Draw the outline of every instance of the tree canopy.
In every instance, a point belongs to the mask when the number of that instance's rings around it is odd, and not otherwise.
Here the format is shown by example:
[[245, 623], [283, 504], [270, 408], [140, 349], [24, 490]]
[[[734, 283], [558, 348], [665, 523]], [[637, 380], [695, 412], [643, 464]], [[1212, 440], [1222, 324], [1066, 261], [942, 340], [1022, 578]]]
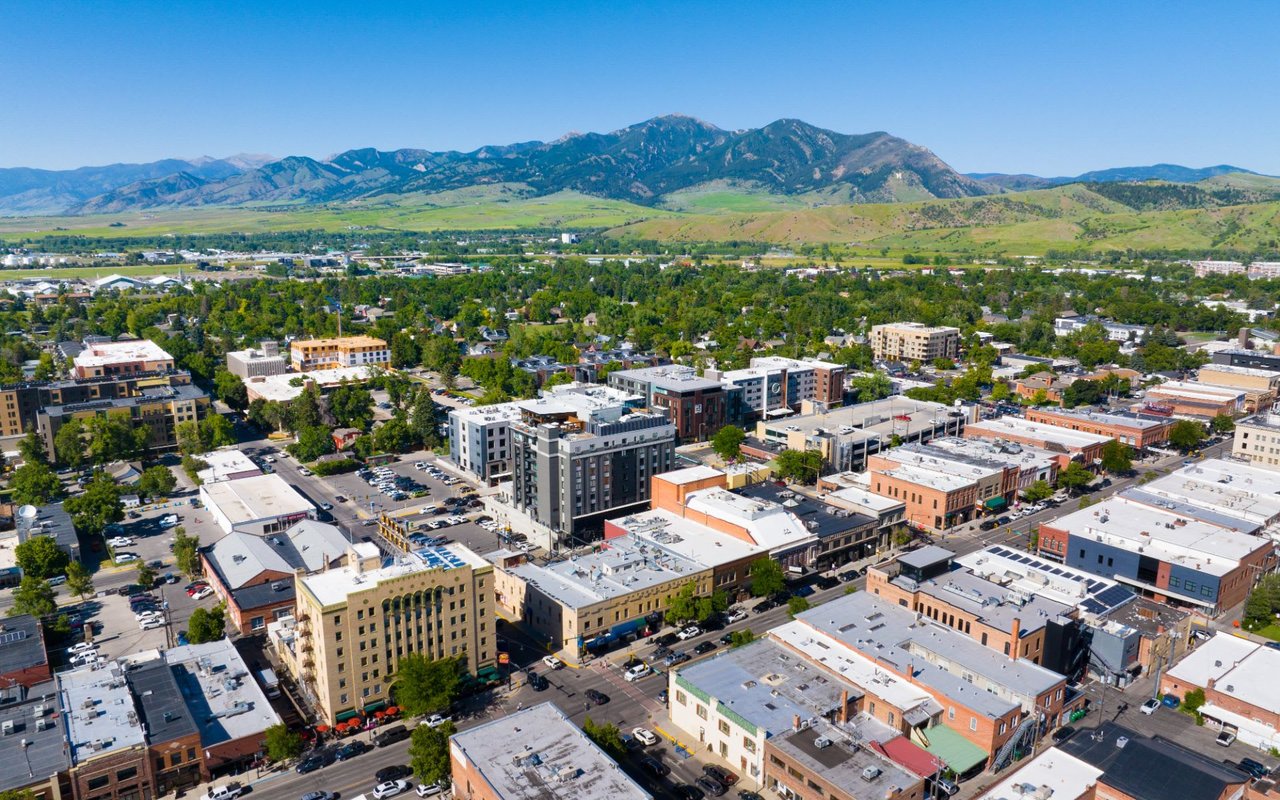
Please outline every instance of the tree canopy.
[[395, 703], [404, 709], [407, 714], [417, 716], [447, 711], [458, 695], [460, 689], [462, 665], [456, 658], [444, 658], [431, 660], [418, 653], [408, 653], [399, 660], [391, 690]]

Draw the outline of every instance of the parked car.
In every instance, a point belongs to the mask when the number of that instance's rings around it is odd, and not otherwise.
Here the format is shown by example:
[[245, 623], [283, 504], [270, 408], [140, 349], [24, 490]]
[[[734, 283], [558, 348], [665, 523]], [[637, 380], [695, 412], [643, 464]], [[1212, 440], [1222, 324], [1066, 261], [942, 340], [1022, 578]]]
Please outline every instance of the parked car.
[[746, 611], [741, 609], [734, 609], [729, 611], [726, 617], [726, 624], [732, 624], [747, 619], [748, 615]]
[[1216, 738], [1216, 743], [1221, 746], [1228, 747], [1236, 740], [1237, 735], [1236, 731], [1228, 729], [1223, 729]]
[[701, 634], [702, 632], [701, 628], [695, 625], [690, 625], [677, 633], [677, 638], [682, 641], [695, 637]]
[[1052, 740], [1055, 744], [1059, 744], [1068, 740], [1076, 733], [1076, 729], [1069, 726], [1064, 726], [1057, 729], [1052, 735]]
[[716, 643], [709, 641], [704, 641], [695, 646], [693, 649], [694, 654], [701, 655], [716, 649]]
[[672, 795], [680, 800], [702, 800], [705, 796], [704, 792], [696, 786], [685, 784], [677, 784], [672, 787]]
[[552, 655], [543, 656], [542, 663], [552, 670], [555, 670], [564, 667], [564, 663], [558, 658]]
[[139, 560], [139, 556], [137, 554], [129, 552], [120, 552], [115, 554], [113, 560], [115, 564], [124, 564]]
[[312, 791], [304, 794], [299, 800], [335, 800], [335, 796], [333, 793], [325, 791]]
[[548, 679], [541, 675], [531, 671], [528, 676], [529, 685], [536, 691], [543, 691], [550, 687]]
[[430, 784], [419, 784], [415, 791], [418, 797], [431, 797], [440, 794], [444, 789], [438, 784], [432, 783]]
[[[409, 732], [404, 725], [397, 725], [386, 729], [373, 737], [373, 744], [377, 747], [381, 748], [402, 740], [409, 738]], [[404, 767], [398, 767], [395, 769], [408, 769]], [[393, 778], [388, 778], [384, 780], [393, 780]]]
[[375, 780], [379, 783], [383, 783], [395, 781], [412, 775], [412, 771], [408, 766], [402, 765], [392, 765], [378, 770], [375, 774]]
[[669, 767], [658, 759], [651, 756], [647, 756], [639, 760], [640, 767], [653, 776], [659, 778], [664, 777], [670, 773]]
[[369, 746], [365, 742], [358, 740], [354, 740], [343, 745], [336, 750], [334, 758], [338, 761], [343, 761], [361, 755], [369, 750]]
[[647, 729], [642, 727], [634, 727], [631, 734], [639, 741], [646, 746], [651, 746], [657, 743], [657, 736]]
[[664, 660], [664, 664], [669, 667], [677, 665], [690, 659], [690, 656], [686, 653], [682, 651], [674, 651], [667, 656]]
[[707, 775], [699, 776], [693, 784], [705, 793], [714, 797], [718, 797], [724, 795], [727, 790], [724, 785]]
[[1161, 701], [1156, 698], [1150, 698], [1141, 705], [1140, 712], [1145, 715], [1152, 715], [1161, 705]]
[[610, 700], [608, 695], [595, 689], [587, 689], [584, 695], [592, 702], [597, 705], [602, 705], [607, 704]]
[[237, 782], [233, 782], [223, 786], [211, 788], [207, 793], [201, 796], [201, 800], [233, 800], [239, 796], [243, 790], [242, 786]]
[[190, 596], [195, 600], [201, 600], [214, 594], [213, 589], [209, 587], [205, 587], [198, 590]]
[[377, 800], [381, 800], [398, 795], [409, 789], [409, 783], [405, 780], [396, 780], [378, 784], [372, 791], [372, 796]]
[[837, 578], [823, 575], [815, 579], [815, 583], [822, 589], [827, 590], [835, 587], [839, 584], [839, 580]]
[[705, 774], [725, 786], [733, 786], [738, 780], [738, 776], [716, 765], [704, 765], [704, 772]]

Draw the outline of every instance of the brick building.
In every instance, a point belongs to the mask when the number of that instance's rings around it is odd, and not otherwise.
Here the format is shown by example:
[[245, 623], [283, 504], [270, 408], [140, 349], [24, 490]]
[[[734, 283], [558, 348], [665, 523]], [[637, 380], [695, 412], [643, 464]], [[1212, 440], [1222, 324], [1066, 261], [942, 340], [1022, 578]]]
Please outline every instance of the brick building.
[[1126, 412], [1101, 413], [1082, 410], [1027, 408], [1024, 415], [1025, 420], [1114, 438], [1138, 450], [1160, 446], [1167, 442], [1174, 419]]

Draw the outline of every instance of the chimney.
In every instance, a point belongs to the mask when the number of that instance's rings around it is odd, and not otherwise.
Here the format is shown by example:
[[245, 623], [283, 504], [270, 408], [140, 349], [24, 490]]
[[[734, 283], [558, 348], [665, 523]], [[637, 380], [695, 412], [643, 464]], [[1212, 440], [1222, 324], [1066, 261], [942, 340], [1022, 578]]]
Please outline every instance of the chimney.
[[1211, 677], [1207, 680], [1206, 688], [1209, 690], [1214, 690], [1216, 683], [1216, 679]]
[[840, 724], [846, 724], [848, 721], [848, 705], [849, 699], [847, 690], [842, 690], [840, 707], [839, 720]]
[[1020, 618], [1014, 617], [1011, 628], [1011, 656], [1014, 661], [1018, 660], [1020, 644]]
[[796, 714], [797, 715], [793, 715], [793, 731], [799, 731], [801, 719], [800, 715]]
[[1238, 344], [1241, 349], [1250, 349], [1250, 328], [1246, 327], [1241, 327], [1238, 332]]

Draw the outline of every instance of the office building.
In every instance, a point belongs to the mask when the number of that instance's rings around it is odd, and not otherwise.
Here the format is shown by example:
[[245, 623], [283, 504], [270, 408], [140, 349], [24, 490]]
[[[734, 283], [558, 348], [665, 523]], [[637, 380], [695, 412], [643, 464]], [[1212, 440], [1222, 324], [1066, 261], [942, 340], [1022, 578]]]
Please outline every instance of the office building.
[[653, 796], [631, 778], [553, 703], [544, 702], [485, 723], [456, 734], [450, 739], [451, 780], [454, 796], [468, 800], [648, 800]]
[[520, 418], [521, 410], [519, 402], [511, 402], [486, 406], [454, 408], [448, 412], [450, 460], [459, 468], [475, 480], [491, 485], [510, 478], [512, 469], [511, 423]]
[[288, 370], [288, 362], [280, 352], [278, 343], [273, 341], [263, 341], [258, 349], [250, 348], [239, 351], [231, 351], [226, 354], [226, 365], [228, 371], [244, 380], [254, 377], [283, 374]]
[[315, 517], [316, 507], [298, 492], [284, 479], [277, 474], [271, 473], [200, 486], [200, 499], [224, 533], [228, 534], [235, 530], [261, 536], [282, 532], [303, 519]]
[[1280, 371], [1211, 363], [1201, 367], [1198, 372], [1198, 381], [1202, 384], [1240, 390], [1245, 392], [1244, 410], [1251, 413], [1269, 410], [1280, 394]]
[[268, 624], [268, 632], [278, 657], [325, 722], [330, 724], [387, 706], [400, 657], [416, 652], [429, 659], [458, 658], [470, 674], [492, 672], [497, 648], [494, 625], [493, 566], [460, 544], [422, 548], [384, 560], [378, 548], [370, 542], [354, 543], [345, 566], [296, 577], [296, 615]]
[[729, 392], [720, 381], [698, 376], [692, 367], [669, 365], [629, 370], [619, 370], [608, 374], [608, 385], [620, 391], [643, 397], [650, 409], [662, 411], [674, 425], [679, 441], [700, 441], [710, 438], [729, 421]]
[[650, 477], [672, 469], [675, 450], [675, 427], [664, 415], [631, 411], [639, 399], [605, 387], [561, 386], [541, 398], [520, 403], [520, 419], [510, 424], [512, 451], [512, 505], [539, 524], [564, 537], [581, 540], [597, 536], [607, 518], [643, 508], [649, 503]]
[[1124, 412], [1112, 412], [1108, 413], [1074, 409], [1042, 408], [1027, 408], [1024, 414], [1025, 420], [1113, 438], [1138, 450], [1165, 445], [1174, 422], [1171, 418]]
[[290, 342], [290, 362], [293, 369], [299, 372], [347, 367], [390, 366], [390, 349], [384, 340], [369, 336], [354, 336], [299, 340]]
[[1256, 466], [1280, 471], [1280, 414], [1266, 412], [1238, 420], [1235, 427], [1232, 451], [1233, 458], [1245, 460]]
[[1252, 536], [1172, 510], [1142, 503], [1125, 496], [1113, 496], [1101, 502], [1040, 525], [1037, 546], [1040, 555], [1122, 583], [1160, 602], [1197, 608], [1209, 616], [1241, 603], [1261, 575], [1275, 567], [1274, 543], [1269, 539]]
[[937, 403], [913, 400], [902, 396], [895, 397], [833, 409], [824, 413], [802, 414], [783, 419], [763, 420], [755, 425], [755, 439], [744, 444], [744, 453], [769, 460], [783, 449], [816, 450], [822, 453], [824, 462], [823, 471], [839, 472], [864, 469], [870, 456], [899, 443], [926, 442], [938, 436], [960, 436], [968, 419], [963, 410]]
[[153, 342], [145, 339], [115, 342], [86, 342], [83, 349], [73, 360], [73, 373], [76, 378], [84, 379], [141, 373], [166, 372], [175, 369], [174, 358]]
[[345, 563], [351, 542], [336, 526], [305, 518], [277, 535], [266, 537], [234, 530], [201, 552], [203, 571], [219, 600], [226, 604], [227, 621], [244, 636], [263, 631], [268, 623], [293, 614], [295, 606], [295, 574], [309, 574]]
[[899, 361], [910, 362], [917, 361], [926, 364], [940, 358], [959, 359], [960, 330], [954, 327], [940, 326], [931, 327], [913, 321], [872, 326], [870, 334], [870, 342], [874, 358], [879, 361]]

